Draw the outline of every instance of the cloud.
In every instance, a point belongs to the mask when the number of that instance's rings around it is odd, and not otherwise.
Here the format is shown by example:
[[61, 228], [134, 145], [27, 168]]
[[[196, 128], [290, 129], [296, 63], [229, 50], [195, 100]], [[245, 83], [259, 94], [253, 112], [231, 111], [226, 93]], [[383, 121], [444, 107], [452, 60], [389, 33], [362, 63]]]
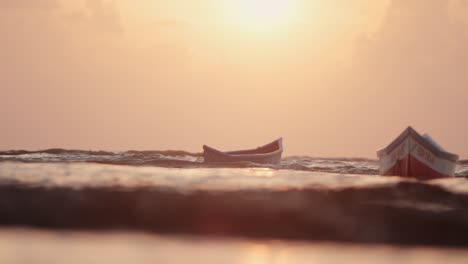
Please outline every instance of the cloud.
[[460, 137], [459, 132], [468, 130], [467, 122], [460, 122], [459, 117], [468, 115], [468, 110], [465, 106], [467, 93], [468, 77], [465, 72], [468, 67], [468, 56], [465, 50], [468, 45], [468, 28], [465, 22], [455, 19], [452, 10], [454, 4], [460, 4], [455, 1], [439, 0], [426, 1], [422, 0], [392, 0], [388, 8], [379, 30], [373, 35], [360, 37], [355, 43], [356, 47], [353, 58], [348, 68], [336, 77], [335, 88], [341, 90], [343, 118], [343, 130], [356, 131], [353, 127], [359, 126], [361, 130], [370, 129], [383, 135], [392, 131], [392, 133], [410, 124], [433, 132], [437, 135], [446, 135], [441, 142], [448, 142], [449, 148], [464, 152], [468, 145], [460, 146]]
[[90, 19], [93, 24], [101, 29], [105, 31], [112, 32], [123, 32], [123, 27], [120, 12], [117, 3], [114, 1], [92, 0], [87, 0], [86, 6], [90, 15]]
[[[462, 120], [468, 113], [465, 103], [468, 78], [464, 71], [468, 68], [468, 41], [467, 0], [410, 0], [376, 1], [364, 0], [353, 2], [342, 0], [324, 1], [325, 11], [316, 0], [315, 10], [319, 16], [310, 16], [310, 23], [301, 23], [283, 34], [251, 34], [227, 28], [210, 15], [211, 9], [199, 7], [198, 11], [186, 6], [186, 1], [153, 1], [139, 2], [127, 0], [85, 0], [78, 6], [61, 1], [63, 7], [51, 13], [38, 8], [53, 8], [57, 2], [42, 0], [0, 1], [0, 36], [3, 40], [0, 51], [0, 86], [3, 90], [0, 99], [1, 124], [13, 131], [0, 148], [62, 147], [93, 148], [133, 148], [138, 144], [144, 148], [190, 148], [207, 139], [237, 144], [281, 134], [288, 138], [288, 151], [293, 154], [374, 156], [374, 150], [382, 146], [408, 124], [431, 132], [447, 148], [466, 156], [468, 143], [461, 143], [456, 131], [468, 131], [468, 124]], [[241, 137], [240, 141], [230, 141], [231, 135], [218, 132], [231, 131]], [[367, 20], [372, 20], [372, 30], [367, 29]], [[212, 130], [211, 123], [216, 123], [219, 130]], [[187, 130], [194, 132], [188, 138]], [[51, 126], [44, 130], [43, 123]]]
[[[468, 58], [463, 51], [468, 44], [468, 30], [462, 21], [453, 20], [449, 9], [451, 1], [441, 0], [424, 1], [420, 0], [409, 1], [399, 0], [394, 0], [389, 7], [386, 17], [383, 22], [380, 31], [368, 38], [363, 40], [358, 48], [355, 58], [362, 73], [368, 72], [373, 73], [371, 78], [380, 83], [383, 89], [390, 85], [406, 86], [419, 93], [422, 89], [427, 90], [438, 90], [442, 89], [456, 90], [460, 85], [460, 77], [465, 76], [463, 70], [468, 64]], [[463, 77], [463, 83], [468, 81]]]

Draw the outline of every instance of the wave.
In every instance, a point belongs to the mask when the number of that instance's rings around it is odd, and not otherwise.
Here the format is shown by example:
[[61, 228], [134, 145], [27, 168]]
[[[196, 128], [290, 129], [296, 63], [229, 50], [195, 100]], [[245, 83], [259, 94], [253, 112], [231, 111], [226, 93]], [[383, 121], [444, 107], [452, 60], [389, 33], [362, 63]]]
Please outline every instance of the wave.
[[[60, 154], [64, 155], [69, 154], [73, 154], [96, 155], [114, 155], [122, 152], [101, 151], [103, 150], [96, 151], [90, 150], [80, 150], [56, 148], [51, 148], [53, 149], [49, 149], [34, 151], [20, 150], [16, 150], [0, 151], [0, 155], [9, 156], [13, 156], [31, 154]], [[185, 151], [179, 150], [149, 150], [145, 151], [130, 150], [122, 153], [126, 153], [134, 155], [154, 155], [158, 154], [163, 155], [173, 155], [171, 156], [180, 155], [202, 156], [202, 153], [193, 153]]]
[[[302, 156], [286, 157], [277, 165], [262, 165], [248, 162], [224, 163], [204, 163], [202, 157], [185, 152], [136, 151], [100, 153], [90, 152], [55, 151], [45, 153], [31, 153], [0, 156], [6, 162], [0, 163], [0, 226], [26, 226], [55, 229], [82, 229], [103, 230], [126, 229], [175, 234], [239, 236], [273, 239], [294, 239], [370, 243], [388, 243], [411, 245], [468, 246], [468, 237], [464, 235], [468, 232], [468, 182], [463, 178], [444, 179], [424, 182], [396, 177], [377, 177], [378, 161], [367, 159], [331, 159]], [[168, 169], [164, 167], [185, 169]]]
[[161, 233], [190, 234], [216, 236], [243, 236], [256, 238], [313, 240], [370, 243], [388, 243], [408, 245], [468, 246], [468, 237], [464, 234], [468, 233], [468, 212], [466, 208], [468, 201], [468, 195], [452, 193], [439, 186], [415, 182], [401, 182], [394, 185], [375, 187], [352, 187], [341, 189], [307, 188], [282, 190], [244, 190], [220, 192], [200, 191], [182, 193], [175, 189], [161, 188], [123, 188], [99, 187], [78, 189], [65, 187], [48, 187], [26, 186], [12, 184], [0, 185], [0, 226], [27, 226], [57, 229], [89, 229], [93, 230], [128, 229], [143, 230]]

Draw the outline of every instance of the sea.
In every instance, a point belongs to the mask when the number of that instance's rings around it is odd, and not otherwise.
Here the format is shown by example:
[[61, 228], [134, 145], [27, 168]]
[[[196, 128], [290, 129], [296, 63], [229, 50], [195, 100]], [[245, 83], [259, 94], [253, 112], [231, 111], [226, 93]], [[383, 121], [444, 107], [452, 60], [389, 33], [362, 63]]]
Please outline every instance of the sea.
[[363, 158], [331, 158], [300, 156], [284, 157], [278, 165], [264, 165], [245, 162], [229, 163], [204, 163], [201, 154], [182, 151], [130, 151], [120, 152], [51, 149], [42, 151], [0, 151], [0, 263], [259, 263], [431, 263], [468, 263], [468, 161], [459, 161], [455, 177], [428, 181], [378, 175], [378, 160]]

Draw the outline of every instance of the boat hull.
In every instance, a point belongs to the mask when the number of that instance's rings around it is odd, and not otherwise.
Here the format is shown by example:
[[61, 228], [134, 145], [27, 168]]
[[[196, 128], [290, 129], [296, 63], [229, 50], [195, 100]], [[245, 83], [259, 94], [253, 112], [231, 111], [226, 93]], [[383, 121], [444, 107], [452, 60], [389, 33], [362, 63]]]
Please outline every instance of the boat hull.
[[452, 177], [454, 174], [458, 157], [452, 154], [442, 152], [436, 149], [415, 131], [411, 129], [402, 136], [390, 146], [386, 149], [379, 151], [378, 153], [380, 160], [380, 175], [393, 176], [410, 177], [425, 180], [435, 179], [439, 178]]
[[204, 158], [204, 162], [212, 163], [227, 162], [250, 162], [260, 164], [277, 164], [281, 161], [282, 151], [282, 139], [279, 139], [271, 143], [256, 149], [225, 152], [223, 152], [208, 146], [203, 146], [204, 151], [203, 154]]
[[268, 156], [262, 155], [261, 156], [255, 155], [250, 155], [228, 156], [220, 155], [217, 153], [204, 150], [204, 161], [207, 162], [249, 162], [261, 164], [277, 164], [280, 162], [281, 158], [281, 154], [269, 155]]

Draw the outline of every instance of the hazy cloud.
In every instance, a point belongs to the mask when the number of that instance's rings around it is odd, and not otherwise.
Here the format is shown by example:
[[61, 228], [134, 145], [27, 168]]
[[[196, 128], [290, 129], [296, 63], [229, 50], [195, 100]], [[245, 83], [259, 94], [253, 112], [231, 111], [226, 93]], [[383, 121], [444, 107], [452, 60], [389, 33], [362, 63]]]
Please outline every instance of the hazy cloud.
[[103, 30], [111, 32], [123, 32], [123, 27], [120, 12], [117, 4], [115, 1], [93, 0], [87, 0], [86, 5], [90, 14], [90, 18], [92, 23]]
[[[463, 151], [468, 145], [460, 146], [461, 132], [468, 129], [467, 125], [459, 120], [460, 116], [468, 116], [468, 111], [465, 106], [467, 95], [468, 76], [465, 72], [468, 67], [468, 56], [465, 50], [468, 45], [468, 29], [462, 21], [452, 19], [449, 7], [454, 2], [443, 0], [415, 0], [411, 1], [401, 0], [393, 0], [390, 4], [379, 31], [369, 37], [362, 37], [357, 40], [353, 59], [344, 75], [339, 75], [337, 83], [344, 90], [343, 95], [347, 98], [344, 104], [345, 112], [342, 129], [350, 131], [358, 124], [361, 130], [372, 130], [379, 134], [386, 135], [390, 139], [397, 130], [409, 125], [434, 133], [452, 150]], [[371, 139], [376, 146], [380, 138], [376, 137]], [[360, 137], [358, 132], [355, 137]]]
[[[279, 33], [251, 32], [245, 28], [223, 24], [222, 11], [209, 9], [208, 1], [193, 2], [188, 9], [186, 1], [85, 0], [82, 4], [70, 5], [63, 1], [63, 8], [53, 12], [43, 12], [42, 8], [57, 8], [57, 2], [41, 0], [0, 1], [0, 37], [4, 40], [0, 44], [0, 124], [9, 128], [0, 148], [37, 148], [54, 147], [119, 149], [134, 148], [177, 148], [197, 151], [204, 142], [228, 148], [251, 144], [281, 135], [287, 139], [287, 154], [305, 154], [329, 156], [375, 156], [374, 151], [387, 143], [408, 124], [430, 132], [447, 148], [466, 157], [468, 148], [460, 131], [468, 132], [468, 124], [462, 120], [468, 113], [465, 103], [467, 97], [468, 39], [467, 2], [459, 0], [327, 1], [306, 1], [311, 7], [305, 11], [304, 20]], [[30, 12], [11, 12], [7, 7], [29, 8]], [[370, 19], [375, 12], [386, 14]]]
[[395, 86], [392, 90], [406, 88], [418, 93], [431, 90], [457, 91], [468, 81], [465, 77], [464, 70], [468, 64], [468, 57], [463, 51], [468, 45], [468, 30], [461, 21], [453, 20], [449, 11], [450, 1], [442, 0], [425, 1], [421, 0], [414, 1], [394, 0], [389, 7], [387, 14], [381, 26], [380, 31], [363, 41], [358, 48], [356, 55], [356, 66], [360, 67], [363, 75], [368, 70], [370, 79], [380, 84], [383, 90], [390, 86]]

